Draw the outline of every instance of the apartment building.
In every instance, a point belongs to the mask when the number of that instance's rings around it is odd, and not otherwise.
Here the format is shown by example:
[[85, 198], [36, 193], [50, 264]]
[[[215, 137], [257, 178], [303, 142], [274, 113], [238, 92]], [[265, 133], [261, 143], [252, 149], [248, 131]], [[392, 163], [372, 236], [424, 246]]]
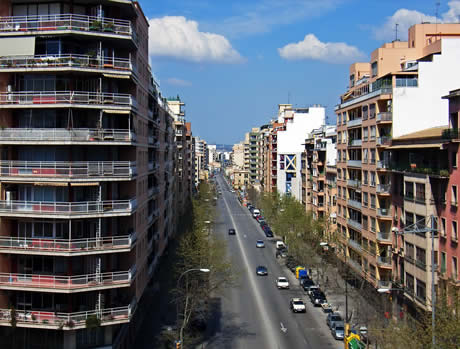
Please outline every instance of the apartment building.
[[194, 150], [193, 135], [190, 122], [186, 122], [185, 125], [186, 132], [185, 136], [186, 140], [186, 175], [185, 173], [187, 179], [186, 184], [186, 190], [189, 194], [190, 198], [191, 198], [195, 191], [195, 186], [194, 182], [195, 174], [195, 155]]
[[257, 182], [256, 189], [261, 192], [265, 192], [265, 188], [266, 184], [265, 180], [267, 171], [269, 171], [268, 151], [267, 152], [268, 147], [269, 135], [271, 131], [271, 124], [260, 126], [260, 130], [258, 135], [257, 144]]
[[198, 137], [194, 137], [194, 141], [195, 147], [194, 145], [195, 165], [195, 186], [198, 187], [199, 183], [207, 178], [208, 162], [208, 154], [207, 145], [206, 141]]
[[245, 169], [249, 171], [249, 176], [250, 184], [254, 186], [259, 182], [258, 173], [258, 138], [260, 130], [259, 128], [252, 128], [251, 132], [248, 133], [245, 142], [247, 145], [246, 157], [248, 160], [246, 163], [246, 167]]
[[278, 121], [284, 124], [284, 129], [277, 130], [277, 189], [280, 194], [285, 195], [291, 195], [301, 202], [302, 200], [301, 156], [304, 149], [304, 143], [306, 138], [309, 133], [325, 124], [325, 108], [320, 106], [315, 106], [308, 108], [289, 108], [284, 105], [282, 110], [280, 109]]
[[[391, 287], [393, 268], [391, 257], [391, 233], [393, 228], [390, 163], [390, 150], [391, 140], [415, 132], [447, 124], [447, 113], [448, 103], [440, 98], [458, 86], [460, 71], [452, 68], [460, 55], [460, 24], [416, 24], [409, 29], [407, 42], [396, 41], [386, 44], [372, 52], [370, 62], [353, 64], [350, 68], [349, 88], [341, 97], [340, 104], [336, 106], [337, 122], [337, 160], [338, 226], [340, 241], [339, 249], [349, 265], [360, 275], [376, 288]], [[414, 207], [412, 213], [416, 215]]]
[[245, 161], [244, 156], [244, 145], [241, 141], [240, 143], [233, 145], [232, 150], [231, 161], [232, 165], [240, 169], [243, 169]]
[[301, 179], [302, 177], [302, 201], [306, 207], [306, 211], [311, 211], [315, 220], [324, 220], [326, 224], [325, 235], [329, 237], [336, 229], [336, 194], [336, 178], [337, 174], [336, 165], [336, 140], [337, 134], [335, 125], [330, 125], [321, 127], [312, 131], [305, 140], [305, 150], [302, 154]]
[[173, 155], [175, 148], [171, 117], [165, 99], [161, 97], [148, 65], [148, 23], [137, 2], [124, 0], [94, 0], [48, 2], [11, 0], [0, 2], [0, 82], [0, 136], [1, 158], [0, 193], [0, 334], [0, 343], [8, 338], [12, 308], [16, 313], [15, 344], [26, 347], [39, 343], [45, 348], [77, 348], [101, 346], [127, 347], [136, 330], [137, 305], [174, 228], [171, 215], [174, 183]]

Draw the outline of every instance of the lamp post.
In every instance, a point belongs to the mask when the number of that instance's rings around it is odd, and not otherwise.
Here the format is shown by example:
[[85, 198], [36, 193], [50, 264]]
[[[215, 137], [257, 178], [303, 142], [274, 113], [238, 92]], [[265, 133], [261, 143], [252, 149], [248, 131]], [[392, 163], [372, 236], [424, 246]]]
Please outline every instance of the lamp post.
[[420, 225], [421, 220], [413, 224], [408, 226], [401, 231], [396, 232], [398, 235], [413, 234], [431, 232], [431, 292], [432, 314], [432, 349], [436, 349], [435, 323], [436, 317], [436, 301], [435, 278], [435, 270], [438, 268], [435, 262], [434, 243], [435, 235], [437, 231], [435, 223], [435, 218], [432, 214], [430, 217], [430, 227], [426, 226], [425, 219], [423, 219], [423, 226]]
[[[192, 268], [183, 272], [179, 277], [177, 283], [177, 287], [175, 288], [179, 289], [180, 281], [183, 276], [190, 272], [196, 271], [204, 273], [209, 273], [211, 269], [203, 268]], [[181, 345], [183, 342], [183, 332], [185, 325], [185, 310], [187, 309], [184, 309], [184, 315], [181, 326], [179, 335]], [[177, 309], [176, 309], [178, 321], [179, 319], [179, 302], [177, 302]]]

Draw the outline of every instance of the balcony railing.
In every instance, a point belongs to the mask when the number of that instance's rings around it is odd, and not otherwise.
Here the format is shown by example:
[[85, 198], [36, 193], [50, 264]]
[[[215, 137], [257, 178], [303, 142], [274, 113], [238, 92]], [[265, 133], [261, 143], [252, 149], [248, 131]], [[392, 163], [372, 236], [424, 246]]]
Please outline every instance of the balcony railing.
[[347, 185], [349, 186], [356, 187], [360, 187], [361, 185], [361, 181], [356, 179], [348, 179], [347, 181]]
[[378, 232], [377, 235], [377, 240], [381, 242], [384, 242], [391, 243], [392, 241], [390, 233], [386, 232]]
[[391, 142], [392, 138], [388, 136], [381, 136], [383, 137], [378, 137], [377, 140], [376, 145], [381, 146], [387, 146], [391, 145]]
[[71, 276], [59, 276], [51, 275], [29, 274], [7, 273], [0, 273], [0, 288], [5, 287], [23, 289], [38, 289], [42, 292], [45, 289], [51, 289], [57, 292], [60, 290], [74, 292], [78, 292], [87, 289], [92, 289], [111, 288], [115, 286], [129, 286], [134, 275], [130, 270], [125, 272], [108, 272], [96, 274], [91, 274]]
[[358, 251], [362, 251], [362, 247], [360, 243], [352, 239], [349, 239], [348, 241], [348, 245], [358, 250]]
[[361, 168], [362, 166], [362, 160], [348, 160], [347, 163], [347, 165], [353, 167], [357, 167]]
[[[136, 307], [136, 303], [133, 302], [131, 305], [120, 307], [97, 310], [70, 313], [66, 313], [47, 311], [24, 311], [16, 310], [16, 325], [19, 327], [38, 327], [51, 328], [67, 330], [73, 330], [76, 328], [85, 328], [87, 319], [91, 317], [97, 317], [101, 322], [101, 326], [119, 323], [128, 323]], [[0, 309], [0, 325], [5, 326], [11, 326], [11, 309]]]
[[392, 281], [390, 280], [379, 280], [378, 283], [378, 288], [381, 289], [391, 289], [392, 287]]
[[0, 250], [6, 250], [10, 253], [36, 252], [41, 253], [54, 254], [77, 255], [89, 253], [99, 253], [102, 251], [111, 251], [115, 252], [118, 250], [125, 251], [131, 249], [137, 239], [137, 234], [135, 233], [125, 236], [117, 236], [97, 238], [79, 239], [73, 239], [69, 240], [61, 239], [48, 239], [32, 238], [0, 237]]
[[378, 184], [376, 190], [377, 193], [382, 194], [388, 194], [390, 193], [391, 183], [386, 183], [388, 184]]
[[349, 143], [350, 146], [362, 146], [362, 139], [352, 139], [354, 140], [350, 140]]
[[381, 160], [382, 161], [377, 161], [376, 164], [376, 168], [379, 169], [390, 169], [390, 165], [389, 161]]
[[348, 122], [347, 127], [352, 127], [362, 125], [362, 119], [360, 118], [356, 118], [358, 119], [350, 120]]
[[137, 201], [133, 199], [131, 200], [101, 201], [75, 202], [32, 201], [4, 200], [0, 200], [0, 214], [14, 216], [18, 215], [21, 216], [72, 216], [105, 215], [111, 216], [114, 215], [129, 215], [137, 208]]
[[131, 71], [131, 59], [106, 57], [95, 57], [87, 55], [69, 54], [59, 55], [54, 56], [48, 55], [16, 56], [8, 56], [0, 58], [0, 70], [34, 69], [36, 70], [56, 68], [76, 68], [106, 70], [115, 70], [118, 72]]
[[362, 224], [357, 221], [356, 221], [352, 219], [348, 219], [348, 221], [347, 221], [349, 225], [358, 230], [361, 230], [362, 228]]
[[110, 18], [72, 14], [54, 14], [50, 15], [18, 16], [0, 17], [0, 33], [4, 35], [11, 33], [17, 35], [17, 32], [23, 32], [38, 31], [42, 32], [59, 31], [98, 32], [101, 32], [105, 34], [125, 36], [132, 36], [136, 40], [136, 36], [132, 28], [130, 21]]
[[387, 267], [391, 267], [392, 265], [391, 257], [387, 257], [377, 256], [377, 264], [383, 266]]
[[23, 91], [17, 92], [0, 93], [0, 107], [22, 107], [60, 105], [66, 107], [73, 106], [87, 106], [107, 109], [114, 108], [128, 108], [135, 107], [136, 103], [130, 94], [106, 93], [79, 91]]
[[363, 207], [362, 206], [361, 202], [356, 200], [348, 199], [347, 202], [348, 206], [352, 207], [356, 209], [360, 209], [359, 210]]
[[378, 112], [376, 119], [377, 123], [382, 122], [388, 121], [392, 121], [392, 112], [380, 112], [379, 114]]
[[90, 143], [105, 142], [119, 142], [130, 143], [136, 140], [136, 136], [132, 131], [125, 129], [73, 129], [33, 128], [6, 128], [4, 129], [0, 129], [0, 143], [31, 142], [35, 144], [38, 142], [78, 142]]
[[377, 216], [381, 217], [386, 218], [390, 217], [391, 219], [390, 214], [390, 209], [388, 208], [381, 208], [377, 209]]
[[0, 177], [8, 177], [8, 179], [22, 179], [25, 177], [41, 178], [39, 179], [47, 178], [71, 180], [72, 179], [87, 179], [100, 177], [101, 179], [116, 178], [120, 178], [129, 179], [136, 175], [136, 163], [128, 161], [98, 162], [67, 162], [59, 161], [53, 162], [31, 161], [0, 161]]

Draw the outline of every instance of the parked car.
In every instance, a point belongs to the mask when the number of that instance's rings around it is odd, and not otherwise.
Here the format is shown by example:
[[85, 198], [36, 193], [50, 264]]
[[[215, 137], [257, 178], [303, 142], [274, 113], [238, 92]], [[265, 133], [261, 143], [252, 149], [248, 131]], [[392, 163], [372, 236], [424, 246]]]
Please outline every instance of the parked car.
[[270, 228], [267, 224], [263, 225], [262, 224], [262, 228], [267, 238], [268, 237], [273, 237], [273, 233]]
[[314, 280], [308, 279], [302, 279], [301, 283], [301, 287], [305, 290], [303, 291], [308, 291], [311, 286], [315, 286], [314, 282], [312, 281]]
[[276, 240], [276, 249], [280, 250], [281, 249], [286, 248], [286, 246], [283, 241], [278, 240], [277, 242]]
[[264, 248], [265, 246], [264, 241], [262, 240], [257, 240], [256, 245], [257, 248]]
[[282, 258], [286, 258], [288, 255], [287, 249], [283, 249], [281, 250], [277, 250], [275, 254], [275, 256], [276, 258], [280, 257]]
[[284, 277], [278, 277], [275, 281], [278, 289], [289, 289], [289, 284], [288, 280]]
[[322, 302], [321, 307], [323, 311], [323, 313], [328, 313], [326, 314], [333, 313], [333, 308], [332, 304], [328, 303], [323, 303]]
[[259, 219], [261, 220], [258, 220], [259, 225], [262, 227], [266, 225], [267, 224], [265, 220], [263, 219]]
[[334, 323], [339, 322], [343, 322], [343, 320], [340, 314], [341, 313], [335, 312], [333, 313], [329, 313], [326, 319], [326, 322], [329, 328], [331, 329]]
[[256, 269], [256, 274], [260, 276], [264, 276], [268, 275], [268, 271], [266, 267], [264, 266], [258, 266]]
[[235, 235], [236, 233], [235, 229], [231, 228], [229, 229], [228, 230], [228, 235]]
[[250, 209], [254, 207], [253, 206], [251, 203], [247, 203], [246, 208], [247, 206], [248, 210], [252, 210]]
[[302, 299], [298, 298], [292, 298], [290, 301], [290, 306], [291, 310], [295, 313], [300, 312], [306, 312], [306, 308], [305, 304]]
[[360, 337], [362, 342], [367, 344], [371, 344], [369, 339], [367, 327], [363, 326], [362, 325], [359, 329], [358, 333]]
[[322, 305], [320, 304], [327, 302], [326, 296], [325, 295], [322, 291], [318, 290], [314, 290], [310, 295], [310, 298], [312, 303], [315, 307], [318, 306], [318, 307]]
[[320, 290], [319, 286], [315, 285], [313, 285], [309, 287], [308, 286], [307, 293], [311, 298], [311, 294], [315, 291]]
[[336, 322], [332, 328], [331, 329], [331, 333], [336, 340], [343, 340], [344, 338], [344, 322]]
[[259, 209], [255, 208], [254, 208], [252, 212], [253, 218], [256, 218], [261, 214]]
[[260, 221], [263, 221], [261, 220], [265, 221], [264, 217], [263, 216], [259, 214], [256, 218], [256, 221], [259, 222], [260, 225]]

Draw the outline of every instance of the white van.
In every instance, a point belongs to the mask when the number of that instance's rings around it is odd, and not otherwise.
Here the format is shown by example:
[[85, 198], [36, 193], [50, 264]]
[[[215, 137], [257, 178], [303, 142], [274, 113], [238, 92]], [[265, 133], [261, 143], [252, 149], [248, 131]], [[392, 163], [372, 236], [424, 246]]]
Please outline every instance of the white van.
[[260, 210], [258, 209], [254, 209], [253, 212], [253, 218], [255, 218], [260, 215]]
[[286, 246], [283, 241], [276, 241], [276, 249], [278, 250], [286, 248]]

